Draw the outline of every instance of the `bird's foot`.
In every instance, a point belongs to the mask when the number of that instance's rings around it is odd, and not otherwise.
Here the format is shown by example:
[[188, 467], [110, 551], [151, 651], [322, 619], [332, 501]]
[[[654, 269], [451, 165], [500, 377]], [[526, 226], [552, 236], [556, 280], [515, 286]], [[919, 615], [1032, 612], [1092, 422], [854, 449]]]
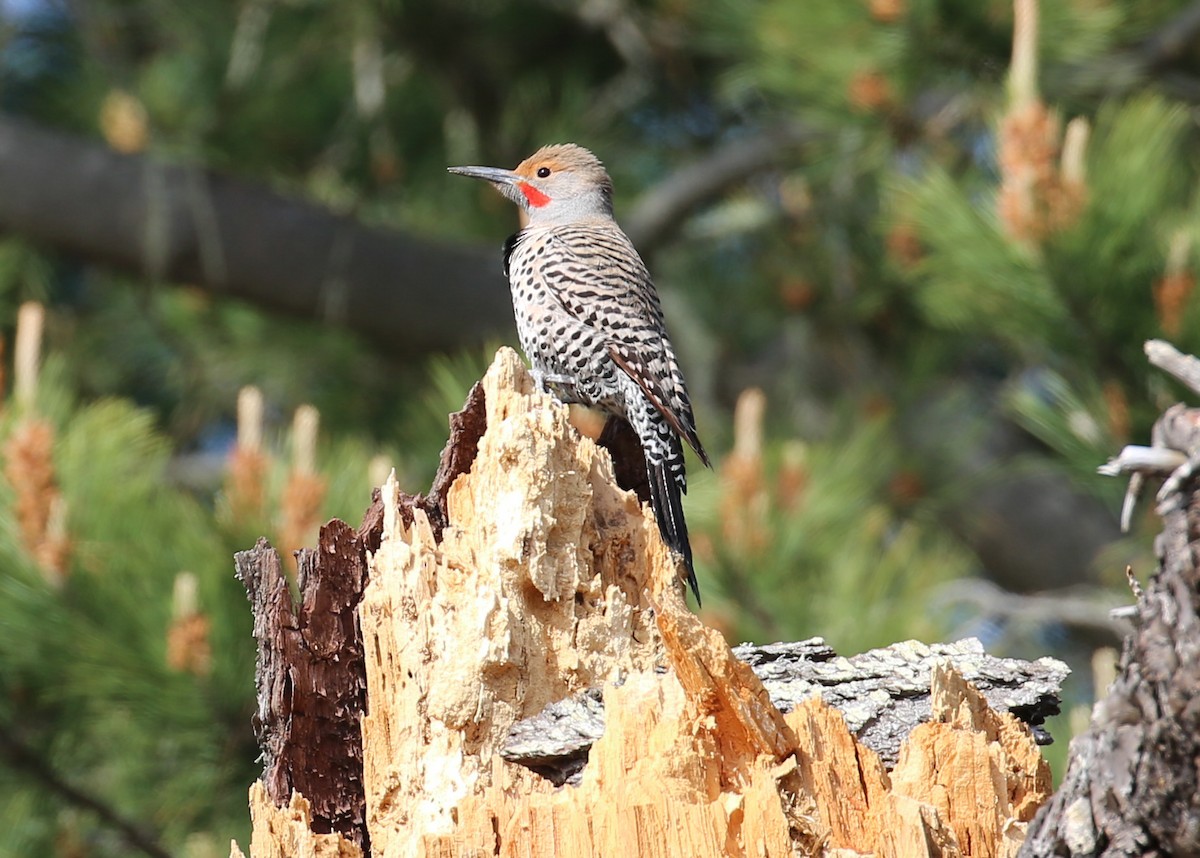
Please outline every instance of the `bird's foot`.
[[547, 373], [536, 368], [529, 370], [539, 392], [558, 395], [562, 392], [568, 393], [576, 388], [577, 380], [572, 376], [554, 373]]

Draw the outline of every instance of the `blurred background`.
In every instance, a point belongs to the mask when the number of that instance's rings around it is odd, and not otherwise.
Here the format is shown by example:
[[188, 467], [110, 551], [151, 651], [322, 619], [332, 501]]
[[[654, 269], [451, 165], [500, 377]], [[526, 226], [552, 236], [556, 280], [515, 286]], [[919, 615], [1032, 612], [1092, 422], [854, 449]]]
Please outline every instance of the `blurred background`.
[[[975, 634], [995, 655], [1064, 657], [1075, 670], [1067, 703], [1083, 716], [1123, 631], [1108, 609], [1130, 601], [1124, 569], [1148, 576], [1157, 522], [1147, 502], [1123, 538], [1117, 522], [1124, 485], [1094, 472], [1125, 443], [1146, 443], [1154, 417], [1182, 393], [1144, 361], [1142, 341], [1157, 336], [1196, 351], [1200, 56], [1200, 3], [1187, 0], [883, 0], [191, 0], [0, 0], [0, 321], [5, 349], [0, 458], [0, 856], [227, 855], [230, 837], [247, 842], [246, 786], [257, 776], [251, 616], [230, 556], [264, 534], [285, 551], [314, 542], [318, 524], [335, 515], [357, 525], [374, 486], [395, 466], [406, 491], [426, 490], [453, 411], [501, 343], [516, 344], [499, 251], [517, 213], [486, 185], [446, 175], [447, 164], [512, 166], [543, 143], [573, 141], [595, 150], [615, 177], [617, 214], [654, 272], [715, 469], [694, 466], [687, 507], [708, 620], [735, 642], [824, 637], [844, 655], [910, 637], [937, 641]], [[1072, 725], [1053, 725], [1060, 760]]]

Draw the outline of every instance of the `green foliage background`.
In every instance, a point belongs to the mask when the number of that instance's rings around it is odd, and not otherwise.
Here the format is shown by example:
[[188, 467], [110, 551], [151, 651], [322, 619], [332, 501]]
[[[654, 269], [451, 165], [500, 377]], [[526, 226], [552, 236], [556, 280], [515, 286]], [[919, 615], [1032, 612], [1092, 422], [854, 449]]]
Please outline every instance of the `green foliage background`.
[[[509, 206], [483, 186], [446, 176], [447, 163], [513, 164], [545, 141], [576, 140], [601, 154], [615, 177], [619, 218], [680, 166], [785, 125], [803, 125], [810, 137], [686, 218], [650, 259], [695, 397], [702, 432], [719, 465], [695, 474], [688, 506], [710, 618], [735, 640], [824, 636], [846, 654], [906, 637], [940, 638], [970, 627], [998, 651], [1038, 656], [1056, 647], [1084, 663], [1092, 645], [1070, 630], [985, 621], [938, 600], [939, 584], [974, 576], [1007, 582], [963, 520], [990, 487], [1029, 474], [1046, 475], [1115, 515], [1122, 487], [1096, 478], [1094, 468], [1124, 443], [1145, 441], [1155, 415], [1179, 393], [1146, 367], [1141, 342], [1159, 335], [1196, 352], [1197, 125], [1200, 55], [1193, 47], [1157, 57], [1153, 42], [1192, 4], [1178, 0], [1074, 0], [1041, 4], [1040, 97], [1062, 119], [1087, 118], [1084, 203], [1060, 228], [1022, 239], [1001, 216], [1002, 128], [1010, 111], [1011, 4], [997, 0], [647, 0], [612, 5], [606, 18], [575, 2], [326, 2], [100, 0], [72, 7], [32, 3], [35, 15], [0, 17], [0, 109], [113, 143], [110, 109], [121, 93], [153, 157], [198, 163], [262, 181], [372, 222], [443, 239], [498, 243], [514, 222]], [[457, 354], [395, 356], [344, 331], [281, 318], [189, 288], [136, 281], [0, 235], [0, 320], [10, 334], [20, 302], [48, 304], [47, 359], [35, 409], [57, 432], [53, 455], [73, 548], [64, 586], [50, 586], [22, 543], [8, 482], [0, 491], [0, 856], [129, 854], [114, 829], [49, 785], [47, 773], [103, 800], [182, 856], [226, 855], [229, 837], [247, 838], [245, 788], [256, 775], [250, 615], [230, 557], [260, 534], [277, 537], [291, 410], [311, 401], [323, 414], [319, 468], [330, 484], [321, 515], [356, 522], [369, 501], [371, 459], [383, 455], [411, 492], [426, 488], [452, 412], [497, 345], [466, 342]], [[232, 521], [221, 485], [238, 388], [259, 385], [267, 401], [270, 500], [260, 519]], [[197, 675], [168, 668], [165, 650], [177, 574], [197, 575], [200, 607], [211, 622], [212, 671]], [[1117, 582], [1128, 559], [1146, 571], [1151, 519], [1136, 538], [1062, 570], [1056, 581]], [[737, 459], [732, 415], [740, 392], [762, 388], [768, 405], [760, 453]], [[181, 478], [182, 462], [214, 459], [200, 480]], [[7, 438], [26, 412], [9, 401], [0, 429]], [[1156, 299], [1169, 273], [1182, 285], [1172, 305]], [[998, 455], [988, 441], [1001, 429], [1008, 440]]]

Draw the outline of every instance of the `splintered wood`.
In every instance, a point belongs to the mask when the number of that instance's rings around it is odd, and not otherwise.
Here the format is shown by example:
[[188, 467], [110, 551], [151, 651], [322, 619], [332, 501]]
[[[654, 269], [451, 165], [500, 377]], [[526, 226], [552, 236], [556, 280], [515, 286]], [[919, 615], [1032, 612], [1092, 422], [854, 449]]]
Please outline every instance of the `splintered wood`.
[[[483, 381], [487, 421], [473, 464], [448, 490], [446, 523], [438, 540], [425, 512], [415, 506], [410, 527], [398, 513], [395, 482], [384, 486], [384, 530], [359, 610], [369, 697], [362, 733], [369, 853], [379, 856], [499, 856], [519, 858], [590, 856], [782, 856], [867, 853], [902, 856], [1005, 856], [1014, 854], [1026, 821], [1049, 792], [1049, 776], [1027, 728], [1008, 715], [997, 715], [957, 673], [939, 675], [935, 720], [913, 732], [893, 773], [849, 733], [839, 712], [813, 698], [784, 717], [772, 704], [757, 677], [686, 607], [676, 568], [646, 507], [616, 485], [608, 453], [570, 427], [566, 408], [537, 391], [515, 352], [503, 349]], [[593, 687], [602, 688], [606, 725], [575, 785], [560, 786], [498, 755], [512, 724], [563, 698]], [[301, 798], [277, 810], [255, 788], [252, 858], [286, 855], [343, 855], [324, 841], [302, 842], [291, 829], [305, 813]]]
[[[309, 802], [298, 794], [293, 794], [289, 803], [283, 807], [275, 807], [261, 782], [255, 782], [250, 789], [250, 807], [253, 828], [251, 854], [254, 858], [353, 858], [364, 858], [360, 847], [335, 833], [318, 834], [313, 831], [313, 819]], [[230, 858], [246, 858], [235, 842], [231, 847]]]
[[1026, 726], [1010, 714], [994, 712], [974, 687], [947, 665], [934, 670], [932, 685], [934, 701], [931, 721], [916, 728], [902, 745], [897, 766], [888, 774], [876, 753], [859, 744], [847, 731], [840, 713], [813, 697], [785, 716], [796, 737], [802, 789], [814, 797], [832, 847], [887, 856], [997, 858], [1017, 855], [1028, 823], [1052, 790], [1051, 775]]

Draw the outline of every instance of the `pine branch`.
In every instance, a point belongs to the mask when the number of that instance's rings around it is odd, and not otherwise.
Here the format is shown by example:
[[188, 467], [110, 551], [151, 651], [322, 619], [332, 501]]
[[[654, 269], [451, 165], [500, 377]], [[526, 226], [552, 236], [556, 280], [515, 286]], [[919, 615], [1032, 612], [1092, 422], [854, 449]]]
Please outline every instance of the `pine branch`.
[[1181, 61], [1200, 35], [1200, 2], [1194, 2], [1182, 9], [1152, 34], [1132, 47], [1099, 56], [1088, 62], [1056, 70], [1048, 70], [1047, 90], [1054, 99], [1073, 94], [1091, 97], [1118, 97], [1155, 81], [1171, 96], [1191, 102], [1200, 101], [1200, 81], [1193, 75], [1171, 67]]
[[0, 752], [15, 768], [25, 771], [47, 788], [74, 806], [90, 811], [96, 815], [102, 823], [118, 832], [129, 846], [153, 858], [172, 858], [171, 854], [134, 822], [124, 817], [115, 809], [98, 798], [70, 784], [38, 753], [15, 736], [10, 725], [0, 722]]
[[1194, 48], [1196, 39], [1200, 36], [1200, 2], [1193, 2], [1173, 17], [1161, 28], [1144, 41], [1138, 51], [1149, 68], [1160, 68], [1180, 58], [1187, 52]]
[[982, 621], [1008, 623], [1014, 621], [1038, 625], [1060, 624], [1087, 633], [1111, 637], [1118, 642], [1129, 630], [1129, 624], [1113, 616], [1112, 594], [1096, 587], [1067, 592], [1057, 591], [1035, 594], [1024, 594], [1007, 591], [986, 579], [958, 579], [940, 587], [930, 599], [931, 611], [965, 608], [970, 612], [972, 623]]
[[644, 193], [629, 216], [623, 219], [623, 227], [644, 257], [648, 256], [665, 242], [689, 215], [731, 187], [761, 172], [779, 167], [795, 156], [796, 150], [816, 139], [817, 131], [798, 122], [790, 122], [733, 140], [711, 151], [701, 158], [679, 169]]

